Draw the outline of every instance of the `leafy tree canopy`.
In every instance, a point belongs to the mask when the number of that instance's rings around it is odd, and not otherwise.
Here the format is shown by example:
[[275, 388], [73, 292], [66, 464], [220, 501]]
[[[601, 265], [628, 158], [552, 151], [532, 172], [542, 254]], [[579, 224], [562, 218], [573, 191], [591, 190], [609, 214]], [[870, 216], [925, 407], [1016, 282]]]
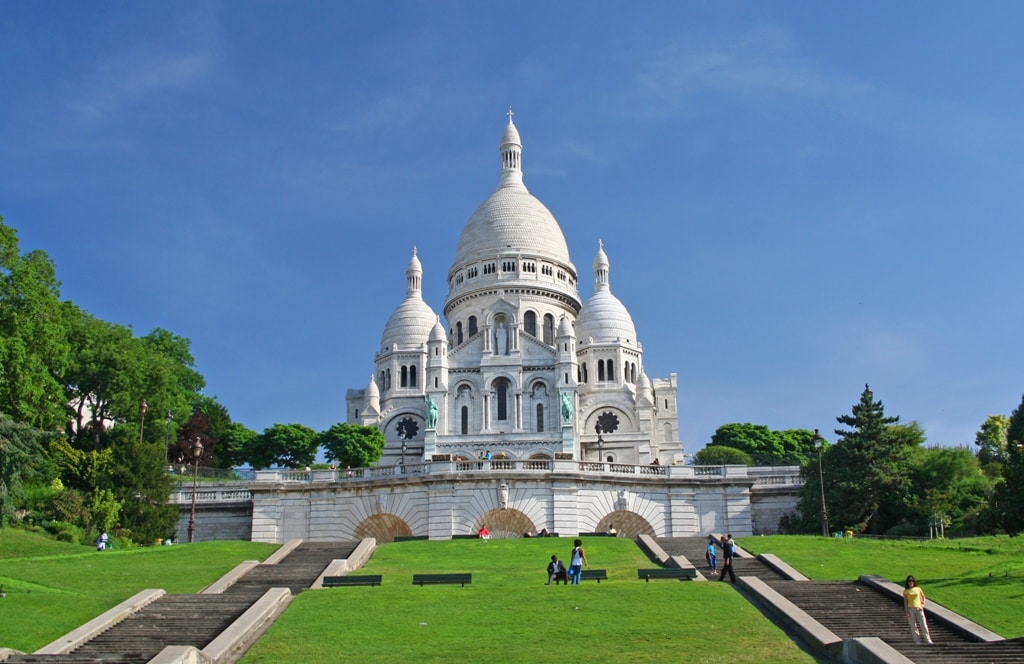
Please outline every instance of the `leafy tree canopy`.
[[694, 462], [698, 465], [752, 465], [753, 462], [750, 455], [741, 450], [730, 447], [719, 445], [709, 445], [696, 453]]
[[754, 464], [763, 465], [801, 465], [815, 454], [815, 450], [812, 431], [805, 429], [774, 431], [765, 426], [748, 423], [731, 423], [719, 427], [711, 438], [711, 445], [728, 447], [745, 452], [750, 456]]
[[1014, 535], [1024, 531], [1024, 396], [1022, 402], [1013, 412], [1009, 419], [1007, 429], [1007, 441], [1005, 461], [1002, 470], [1002, 478], [994, 490], [992, 501], [992, 516], [994, 521], [1009, 534]]
[[345, 423], [337, 423], [321, 434], [321, 444], [324, 448], [328, 460], [337, 462], [340, 466], [367, 467], [375, 463], [381, 458], [385, 443], [384, 434], [376, 427], [356, 425]]
[[262, 434], [251, 440], [245, 451], [246, 460], [255, 468], [266, 468], [277, 465], [292, 468], [309, 465], [314, 462], [320, 441], [320, 434], [309, 427], [299, 424], [276, 424], [264, 430]]

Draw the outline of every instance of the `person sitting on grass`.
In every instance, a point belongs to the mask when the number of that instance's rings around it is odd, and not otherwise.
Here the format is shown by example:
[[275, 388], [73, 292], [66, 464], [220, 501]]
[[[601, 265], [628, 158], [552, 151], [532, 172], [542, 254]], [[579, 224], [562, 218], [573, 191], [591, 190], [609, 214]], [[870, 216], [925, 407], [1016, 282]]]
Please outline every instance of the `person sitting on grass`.
[[478, 533], [479, 538], [483, 540], [489, 540], [491, 535], [489, 531], [485, 525], [481, 527]]
[[558, 559], [557, 555], [551, 555], [551, 561], [547, 567], [549, 577], [548, 580], [547, 585], [552, 585], [552, 581], [556, 586], [560, 580], [564, 585], [568, 585], [568, 577], [567, 570], [564, 564]]

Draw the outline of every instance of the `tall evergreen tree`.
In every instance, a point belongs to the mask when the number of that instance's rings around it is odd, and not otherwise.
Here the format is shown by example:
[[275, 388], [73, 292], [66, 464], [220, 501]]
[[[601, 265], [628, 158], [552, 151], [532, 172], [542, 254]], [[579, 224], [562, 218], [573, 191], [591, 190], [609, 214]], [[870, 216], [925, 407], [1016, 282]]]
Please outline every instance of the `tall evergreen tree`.
[[878, 533], [893, 525], [892, 519], [878, 519], [886, 506], [904, 505], [907, 499], [909, 450], [924, 441], [920, 428], [894, 427], [900, 418], [886, 416], [882, 402], [876, 401], [869, 386], [865, 385], [859, 402], [852, 407], [852, 414], [837, 417], [837, 422], [849, 428], [834, 430], [839, 437], [834, 447], [829, 450], [825, 487], [828, 505], [833, 527], [851, 528], [868, 533]]

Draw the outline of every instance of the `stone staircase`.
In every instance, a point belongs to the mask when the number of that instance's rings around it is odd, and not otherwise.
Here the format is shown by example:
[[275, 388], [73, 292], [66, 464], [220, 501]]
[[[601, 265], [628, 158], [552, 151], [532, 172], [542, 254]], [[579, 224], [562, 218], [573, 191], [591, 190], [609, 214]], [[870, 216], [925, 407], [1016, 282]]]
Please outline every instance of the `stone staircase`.
[[334, 559], [347, 558], [357, 546], [358, 542], [333, 542], [329, 543], [303, 543], [277, 564], [257, 565], [221, 594], [164, 595], [104, 631], [69, 653], [53, 654], [15, 654], [6, 659], [6, 664], [37, 663], [123, 663], [146, 664], [169, 645], [186, 645], [201, 649], [207, 646], [231, 625], [271, 588], [289, 588], [293, 595], [313, 584], [327, 565]]
[[[877, 637], [911, 661], [924, 664], [1024, 664], [1024, 639], [1013, 639], [990, 642], [981, 642], [929, 615], [929, 627], [935, 646], [914, 644], [900, 598], [890, 596], [862, 581], [837, 581], [789, 580], [761, 559], [741, 556], [733, 560], [736, 577], [755, 577], [765, 582], [769, 587], [841, 639]], [[708, 574], [704, 556], [707, 537], [682, 538], [656, 538], [655, 542], [669, 555], [686, 557], [706, 578], [717, 579]]]

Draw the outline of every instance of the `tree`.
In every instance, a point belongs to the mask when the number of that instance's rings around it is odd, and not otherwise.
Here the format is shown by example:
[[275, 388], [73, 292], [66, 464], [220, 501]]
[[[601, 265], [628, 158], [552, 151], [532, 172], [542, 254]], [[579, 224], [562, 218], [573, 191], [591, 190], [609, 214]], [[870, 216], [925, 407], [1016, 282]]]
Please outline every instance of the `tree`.
[[345, 423], [338, 423], [320, 434], [320, 444], [325, 449], [326, 457], [329, 461], [334, 461], [343, 466], [360, 467], [368, 467], [375, 463], [381, 458], [385, 443], [384, 433], [375, 427], [356, 425]]
[[720, 426], [712, 436], [710, 445], [728, 447], [742, 451], [749, 455], [755, 464], [774, 465], [800, 465], [815, 455], [813, 432], [805, 429], [774, 431], [765, 426], [748, 423], [732, 423]]
[[54, 264], [44, 252], [36, 250], [21, 257], [15, 230], [5, 224], [0, 216], [0, 409], [16, 420], [44, 430], [53, 430], [62, 426], [65, 416], [61, 385], [56, 378], [63, 369], [68, 358], [67, 325], [59, 298], [59, 285]]
[[992, 502], [992, 515], [996, 523], [1008, 533], [1014, 536], [1024, 530], [1024, 396], [1022, 402], [1012, 413], [1008, 422], [1006, 456], [1002, 471], [1002, 478], [994, 490]]
[[1007, 451], [1007, 438], [1009, 423], [1009, 418], [1003, 415], [989, 415], [976, 435], [975, 444], [978, 448], [977, 454], [979, 462], [985, 467], [996, 463], [1000, 467], [1006, 461]]
[[927, 524], [941, 520], [947, 527], [960, 532], [978, 532], [981, 527], [980, 515], [987, 504], [993, 483], [982, 471], [978, 458], [965, 447], [955, 448], [933, 447], [917, 449], [912, 455], [911, 476], [913, 497], [911, 503], [918, 531], [924, 533], [927, 529]]
[[852, 406], [852, 414], [837, 417], [837, 421], [850, 429], [836, 429], [839, 440], [826, 454], [825, 490], [829, 514], [833, 524], [868, 533], [879, 533], [896, 523], [895, 514], [905, 509], [908, 495], [909, 451], [923, 442], [924, 433], [916, 423], [894, 428], [900, 418], [885, 416], [883, 402], [875, 400], [869, 386], [865, 385], [859, 403]]
[[321, 435], [309, 427], [299, 424], [275, 424], [252, 440], [245, 451], [245, 458], [255, 469], [266, 468], [276, 465], [292, 468], [309, 465], [314, 462]]
[[112, 462], [100, 488], [110, 489], [121, 506], [117, 530], [121, 536], [126, 536], [139, 543], [151, 543], [159, 538], [164, 538], [175, 531], [179, 513], [178, 507], [168, 503], [173, 480], [165, 471], [163, 447], [139, 441], [133, 426], [118, 426], [111, 431], [111, 444]]
[[54, 438], [55, 434], [39, 430], [22, 423], [16, 422], [10, 417], [0, 413], [0, 528], [11, 516], [18, 498], [23, 479], [33, 465], [42, 455], [44, 447], [48, 440]]
[[730, 447], [718, 445], [710, 445], [695, 453], [695, 465], [752, 465], [752, 460], [749, 454], [741, 450]]

